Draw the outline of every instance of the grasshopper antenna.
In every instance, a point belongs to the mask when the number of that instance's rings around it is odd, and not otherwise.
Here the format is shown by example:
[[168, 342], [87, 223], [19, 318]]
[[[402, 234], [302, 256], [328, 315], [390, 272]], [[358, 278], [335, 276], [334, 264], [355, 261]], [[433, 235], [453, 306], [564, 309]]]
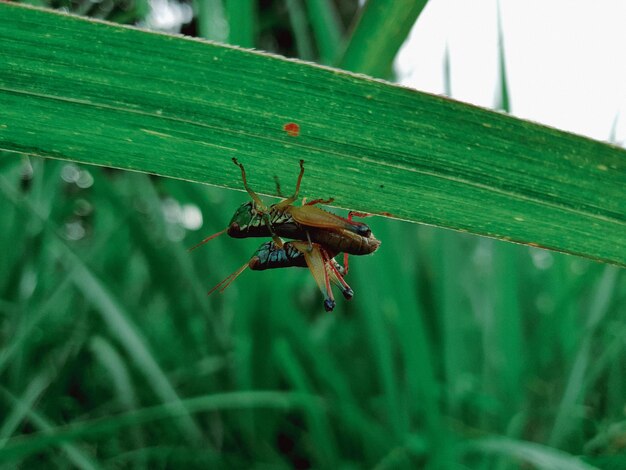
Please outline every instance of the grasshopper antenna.
[[203, 240], [187, 250], [190, 252], [194, 250], [208, 242], [213, 239], [221, 235], [226, 232], [229, 229], [227, 228], [214, 234], [204, 239]]
[[206, 294], [211, 295], [215, 290], [219, 289], [220, 293], [224, 291], [248, 266], [249, 268], [249, 262], [247, 262], [215, 286]]

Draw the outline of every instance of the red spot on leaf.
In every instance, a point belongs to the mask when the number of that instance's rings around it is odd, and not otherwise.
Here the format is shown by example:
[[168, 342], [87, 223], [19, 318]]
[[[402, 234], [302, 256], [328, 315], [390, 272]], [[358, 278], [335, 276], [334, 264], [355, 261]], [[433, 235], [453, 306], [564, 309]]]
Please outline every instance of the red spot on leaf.
[[287, 123], [283, 126], [283, 130], [289, 135], [295, 137], [299, 135], [300, 131], [300, 127], [297, 123], [289, 122], [291, 123]]

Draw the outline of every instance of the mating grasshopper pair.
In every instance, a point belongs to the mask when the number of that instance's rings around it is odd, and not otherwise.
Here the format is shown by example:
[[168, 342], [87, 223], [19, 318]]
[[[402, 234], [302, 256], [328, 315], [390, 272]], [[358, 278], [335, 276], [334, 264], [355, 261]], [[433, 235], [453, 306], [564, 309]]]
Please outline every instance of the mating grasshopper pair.
[[[244, 166], [233, 158], [233, 162], [240, 168], [245, 189], [253, 200], [245, 203], [238, 208], [227, 228], [206, 238], [190, 249], [190, 251], [225, 233], [234, 238], [261, 237], [272, 237], [271, 241], [263, 243], [249, 261], [209, 291], [209, 295], [216, 290], [224, 291], [247, 267], [253, 270], [260, 270], [291, 267], [308, 267], [324, 297], [324, 307], [328, 312], [334, 309], [335, 303], [330, 283], [337, 285], [346, 299], [352, 298], [353, 291], [343, 278], [348, 273], [348, 255], [363, 255], [373, 253], [380, 245], [380, 241], [375, 238], [366, 224], [351, 220], [354, 215], [364, 216], [365, 214], [350, 213], [348, 218], [340, 217], [315, 206], [321, 203], [331, 203], [332, 199], [327, 200], [317, 199], [295, 207], [293, 203], [297, 200], [304, 171], [304, 161], [300, 159], [300, 170], [294, 194], [274, 205], [266, 206], [260, 198], [248, 185]], [[344, 252], [344, 263], [343, 267], [336, 262], [334, 256]], [[281, 237], [294, 239], [284, 243]], [[277, 183], [277, 191], [280, 197], [280, 188]]]

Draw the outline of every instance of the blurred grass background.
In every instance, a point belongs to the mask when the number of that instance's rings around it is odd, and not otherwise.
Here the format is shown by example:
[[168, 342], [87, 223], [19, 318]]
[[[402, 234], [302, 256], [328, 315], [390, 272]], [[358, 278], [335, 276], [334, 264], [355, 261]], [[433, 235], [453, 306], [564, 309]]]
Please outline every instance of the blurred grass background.
[[[353, 258], [348, 281], [356, 292], [351, 303], [339, 299], [335, 314], [324, 314], [318, 289], [306, 269], [243, 274], [223, 295], [206, 296], [206, 291], [249, 258], [261, 240], [217, 239], [189, 256], [185, 248], [225, 227], [236, 207], [248, 199], [246, 194], [170, 180], [52, 160], [0, 158], [0, 408], [0, 463], [13, 468], [467, 468], [471, 469], [556, 468], [626, 468], [626, 319], [626, 277], [622, 269], [568, 256], [428, 227], [374, 218], [366, 220], [383, 245], [373, 257]], [[45, 5], [106, 19], [182, 32], [330, 64], [348, 64], [351, 68], [384, 75], [409, 27], [389, 34], [375, 64], [345, 56], [368, 38], [350, 34], [359, 12], [358, 1], [303, 0], [199, 0], [191, 5], [164, 1], [170, 16], [156, 15], [158, 1], [47, 1]], [[363, 15], [374, 36], [390, 25]], [[504, 73], [499, 106], [509, 106]]]

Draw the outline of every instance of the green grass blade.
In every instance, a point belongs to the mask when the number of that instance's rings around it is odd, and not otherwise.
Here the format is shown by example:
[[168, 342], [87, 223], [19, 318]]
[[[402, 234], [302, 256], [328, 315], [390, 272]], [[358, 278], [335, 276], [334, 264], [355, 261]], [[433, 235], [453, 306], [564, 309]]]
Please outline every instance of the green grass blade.
[[583, 408], [582, 398], [587, 394], [586, 383], [590, 367], [598, 359], [594, 356], [593, 343], [594, 335], [603, 318], [609, 310], [616, 286], [620, 271], [612, 266], [607, 266], [602, 277], [598, 280], [598, 284], [594, 293], [591, 304], [586, 316], [587, 320], [586, 328], [578, 346], [578, 350], [572, 365], [555, 421], [549, 440], [550, 446], [559, 446], [572, 430], [580, 427], [579, 423], [584, 417], [576, 408]]
[[255, 27], [256, 9], [254, 0], [225, 0], [226, 14], [228, 18], [229, 29], [228, 40], [229, 43], [244, 47], [255, 47]]
[[[0, 454], [0, 463], [11, 461], [40, 451], [54, 445], [61, 445], [73, 440], [91, 438], [114, 433], [120, 429], [156, 421], [176, 416], [183, 416], [178, 402], [135, 410], [111, 417], [76, 423], [68, 426], [56, 427], [47, 427], [45, 433], [27, 435], [9, 440], [6, 446]], [[322, 403], [313, 396], [293, 393], [275, 392], [235, 392], [203, 396], [182, 400], [182, 404], [186, 412], [197, 413], [217, 410], [262, 408], [288, 410], [293, 409], [300, 409], [316, 404], [321, 407]]]
[[107, 372], [108, 377], [110, 378], [117, 397], [120, 403], [127, 409], [131, 409], [136, 408], [138, 403], [131, 376], [128, 365], [122, 356], [108, 340], [100, 336], [96, 336], [90, 339], [89, 348], [95, 358]]
[[81, 263], [74, 253], [64, 247], [58, 250], [61, 255], [75, 266], [76, 275], [74, 279], [77, 288], [88, 298], [93, 301], [95, 307], [109, 327], [118, 337], [120, 342], [141, 369], [154, 390], [161, 400], [179, 404], [181, 417], [180, 424], [182, 429], [188, 436], [191, 441], [202, 441], [202, 432], [195, 422], [184, 410], [177, 392], [171, 384], [159, 364], [141, 332], [131, 320], [130, 316], [123, 306], [107, 288], [105, 284], [86, 266]]
[[[293, 180], [300, 157], [308, 163], [301, 194], [316, 197], [334, 196], [336, 205], [374, 213], [390, 213], [396, 217], [564, 251], [626, 266], [626, 191], [626, 150], [475, 107], [363, 77], [259, 53], [121, 27], [10, 4], [0, 4], [0, 39], [2, 43], [0, 77], [0, 150], [9, 155], [38, 155], [141, 171], [240, 189], [240, 173], [230, 160], [233, 156], [248, 165], [250, 182], [259, 193], [274, 193], [274, 174], [284, 181]], [[299, 137], [288, 135], [282, 127], [291, 121], [300, 124]], [[46, 48], [40, 47], [45, 34]]]
[[560, 450], [531, 442], [520, 441], [502, 437], [490, 437], [477, 440], [467, 445], [467, 450], [477, 451], [490, 454], [507, 456], [530, 465], [534, 468], [548, 470], [600, 470], [596, 467], [588, 464], [584, 462], [579, 458]]
[[[55, 428], [54, 424], [45, 416], [31, 408], [28, 403], [25, 403], [23, 399], [14, 396], [8, 391], [0, 386], [0, 392], [7, 401], [11, 402], [15, 409], [26, 415], [29, 421], [39, 433], [40, 436], [47, 437], [52, 433]], [[61, 449], [66, 453], [68, 460], [72, 463], [75, 468], [86, 470], [96, 470], [102, 468], [88, 453], [72, 443], [65, 442], [60, 444]], [[0, 454], [0, 463], [4, 460], [4, 449]], [[25, 452], [21, 455], [26, 455], [30, 452]], [[7, 454], [12, 453], [9, 448]], [[42, 447], [36, 450], [44, 449]]]
[[[34, 330], [40, 328], [46, 317], [54, 307], [58, 307], [58, 303], [59, 299], [69, 296], [69, 288], [71, 285], [71, 275], [67, 275], [58, 282], [58, 286], [52, 295], [45, 300], [38, 308], [34, 314], [25, 319], [16, 334], [12, 336], [11, 341], [3, 344], [0, 350], [0, 375], [5, 368], [24, 346], [24, 344], [28, 342], [30, 337]], [[0, 194], [2, 194], [2, 182], [0, 182]]]
[[[320, 414], [317, 406], [313, 402], [305, 408], [306, 419], [311, 430], [311, 439], [319, 450], [320, 459], [319, 466], [321, 468], [332, 466], [333, 462], [337, 461], [336, 437], [334, 436], [326, 414]], [[273, 349], [276, 363], [283, 369], [286, 377], [293, 389], [302, 394], [313, 394], [314, 388], [306, 372], [296, 359], [297, 356], [284, 338], [281, 338], [275, 342]]]
[[343, 31], [339, 15], [334, 4], [331, 0], [307, 0], [306, 5], [308, 9], [310, 22], [319, 52], [320, 62], [324, 64], [332, 64], [337, 57]]
[[203, 38], [218, 41], [225, 41], [228, 33], [227, 24], [222, 0], [194, 0], [194, 6], [198, 30], [198, 35]]
[[289, 16], [296, 44], [297, 54], [299, 58], [304, 60], [313, 61], [314, 57], [313, 45], [309, 34], [307, 18], [302, 0], [286, 0], [286, 6]]
[[[143, 373], [153, 389], [155, 394], [164, 402], [171, 403], [173, 407], [178, 402], [181, 429], [192, 443], [202, 441], [202, 432], [189, 414], [183, 409], [177, 392], [156, 360], [155, 356], [138, 327], [134, 324], [129, 314], [122, 303], [116, 297], [103, 280], [98, 277], [63, 240], [61, 236], [57, 236], [51, 243], [49, 247], [60, 262], [65, 263], [72, 276], [72, 281], [80, 292], [93, 303], [93, 306], [136, 364]], [[0, 188], [11, 200], [15, 204], [24, 208], [43, 221], [47, 220], [40, 212], [11, 192], [5, 180], [0, 175]]]
[[506, 112], [510, 112], [510, 101], [508, 81], [507, 76], [504, 43], [504, 35], [502, 25], [501, 8], [499, 0], [497, 6], [497, 16], [498, 38], [498, 70], [499, 68], [498, 96], [495, 108]]
[[362, 10], [353, 29], [345, 51], [339, 63], [340, 67], [344, 69], [368, 74], [373, 76], [386, 78], [391, 75], [392, 65], [396, 55], [428, 0], [368, 0]]
[[39, 374], [29, 383], [22, 396], [15, 399], [15, 404], [19, 403], [19, 406], [15, 406], [8, 415], [3, 417], [2, 424], [0, 427], [0, 452], [8, 439], [19, 427], [25, 417], [48, 387], [50, 384], [50, 378], [44, 374]]

